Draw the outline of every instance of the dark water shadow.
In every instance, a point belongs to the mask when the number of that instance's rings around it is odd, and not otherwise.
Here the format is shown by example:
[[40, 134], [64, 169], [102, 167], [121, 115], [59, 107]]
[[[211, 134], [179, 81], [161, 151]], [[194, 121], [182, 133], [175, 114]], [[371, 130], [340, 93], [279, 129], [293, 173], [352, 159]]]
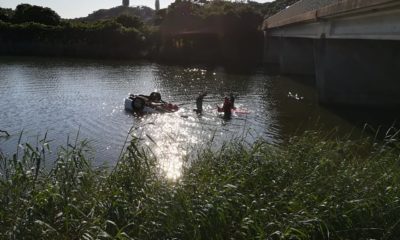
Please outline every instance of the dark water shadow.
[[389, 130], [400, 129], [400, 107], [380, 107], [340, 106], [325, 106], [327, 109], [337, 115], [351, 123], [355, 126], [362, 128], [367, 133], [376, 135], [380, 138], [383, 138]]
[[283, 138], [289, 138], [294, 135], [298, 135], [307, 130], [316, 130], [326, 132], [336, 129], [339, 136], [354, 135], [355, 139], [362, 134], [375, 135], [381, 138], [385, 137], [387, 130], [400, 129], [400, 107], [371, 107], [359, 106], [337, 105], [328, 105], [319, 103], [317, 90], [315, 86], [315, 77], [311, 76], [297, 76], [299, 75], [283, 76], [278, 75], [270, 78], [271, 80], [268, 89], [273, 89], [268, 93], [272, 95], [273, 107], [276, 111], [276, 118], [280, 127], [280, 131]]

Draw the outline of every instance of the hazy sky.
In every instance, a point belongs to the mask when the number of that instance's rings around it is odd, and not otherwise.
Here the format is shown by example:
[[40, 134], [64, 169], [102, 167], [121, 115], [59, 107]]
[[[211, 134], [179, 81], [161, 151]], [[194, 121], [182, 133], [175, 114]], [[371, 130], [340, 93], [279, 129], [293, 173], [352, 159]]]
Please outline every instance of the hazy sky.
[[[32, 5], [36, 5], [50, 8], [54, 10], [63, 18], [71, 18], [82, 17], [86, 16], [96, 10], [101, 9], [106, 9], [117, 6], [122, 5], [122, 0], [0, 0], [0, 7], [5, 8], [10, 8], [15, 9], [16, 6], [22, 3], [27, 3]], [[130, 5], [133, 6], [144, 5], [150, 7], [154, 9], [155, 4], [155, 0], [130, 0]], [[173, 0], [160, 0], [160, 4], [161, 8], [167, 7]], [[268, 2], [272, 0], [255, 0], [258, 2]]]

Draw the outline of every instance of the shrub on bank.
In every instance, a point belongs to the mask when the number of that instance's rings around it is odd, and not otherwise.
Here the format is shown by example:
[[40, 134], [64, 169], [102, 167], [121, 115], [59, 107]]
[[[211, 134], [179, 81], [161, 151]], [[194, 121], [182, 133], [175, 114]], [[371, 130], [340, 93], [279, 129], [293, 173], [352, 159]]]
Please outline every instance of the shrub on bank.
[[52, 26], [31, 22], [20, 24], [14, 24], [0, 21], [0, 54], [14, 54], [33, 55], [56, 56], [89, 57], [135, 58], [142, 58], [147, 50], [150, 46], [149, 41], [146, 41], [148, 33], [146, 29], [128, 28], [113, 20], [106, 20], [93, 23], [66, 23], [56, 26]]
[[23, 145], [23, 151], [9, 158], [1, 154], [0, 207], [0, 237], [12, 239], [105, 239], [109, 238], [124, 239], [255, 239], [395, 239], [400, 233], [400, 211], [399, 192], [400, 174], [398, 141], [390, 138], [379, 144], [365, 138], [352, 141], [309, 131], [302, 136], [293, 138], [285, 145], [275, 147], [261, 140], [250, 146], [237, 141], [222, 146], [218, 151], [203, 150], [190, 165], [185, 167], [181, 178], [174, 183], [163, 177], [155, 158], [135, 140], [127, 148], [119, 162], [113, 170], [92, 168], [86, 154], [87, 142], [70, 144], [61, 150], [52, 168], [42, 168], [48, 143], [44, 140], [36, 148], [28, 144]]

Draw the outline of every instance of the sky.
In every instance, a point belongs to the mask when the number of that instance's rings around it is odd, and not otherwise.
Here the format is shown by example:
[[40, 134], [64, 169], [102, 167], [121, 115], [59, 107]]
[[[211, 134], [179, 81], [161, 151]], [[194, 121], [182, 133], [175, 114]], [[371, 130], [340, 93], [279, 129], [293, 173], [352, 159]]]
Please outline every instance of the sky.
[[[15, 9], [16, 6], [23, 3], [27, 3], [32, 5], [36, 5], [44, 7], [48, 7], [52, 9], [58, 13], [62, 18], [71, 18], [84, 17], [93, 12], [100, 9], [107, 9], [121, 5], [122, 5], [122, 0], [0, 0], [0, 8], [10, 8]], [[130, 6], [147, 6], [154, 9], [155, 7], [155, 0], [130, 0]], [[175, 0], [160, 0], [160, 8], [165, 8]], [[254, 0], [260, 2], [268, 2], [272, 0]]]

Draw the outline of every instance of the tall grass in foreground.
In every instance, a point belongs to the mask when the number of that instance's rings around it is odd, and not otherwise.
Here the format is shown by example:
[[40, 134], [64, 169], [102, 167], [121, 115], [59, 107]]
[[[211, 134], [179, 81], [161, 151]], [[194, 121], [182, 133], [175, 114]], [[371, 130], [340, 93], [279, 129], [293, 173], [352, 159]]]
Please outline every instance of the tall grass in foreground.
[[357, 140], [340, 139], [332, 135], [327, 137], [317, 132], [308, 132], [301, 136], [292, 138], [286, 145], [273, 146], [261, 140], [251, 146], [238, 142], [232, 142], [215, 151], [208, 150], [202, 151], [194, 162], [185, 168], [181, 178], [176, 182], [171, 182], [161, 176], [156, 160], [133, 139], [114, 170], [92, 168], [85, 154], [86, 142], [76, 143], [61, 149], [52, 168], [42, 168], [46, 142], [42, 141], [35, 147], [25, 144], [22, 152], [9, 158], [0, 153], [1, 172], [0, 187], [0, 239], [7, 239], [396, 239], [400, 234], [400, 142], [391, 137], [380, 143], [364, 138]]

